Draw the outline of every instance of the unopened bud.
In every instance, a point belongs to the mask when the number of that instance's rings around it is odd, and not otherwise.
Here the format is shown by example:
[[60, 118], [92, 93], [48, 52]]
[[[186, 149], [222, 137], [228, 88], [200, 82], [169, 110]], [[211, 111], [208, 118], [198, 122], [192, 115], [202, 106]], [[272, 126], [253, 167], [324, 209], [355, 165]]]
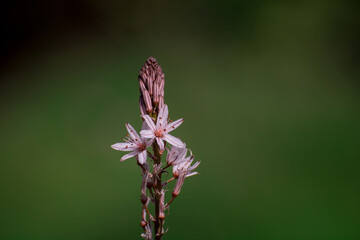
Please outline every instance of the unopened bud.
[[142, 220], [142, 221], [146, 222], [146, 211], [145, 207], [143, 207], [141, 212]]
[[140, 225], [142, 225], [140, 226], [144, 228], [147, 224], [147, 222], [145, 221], [141, 221]]
[[148, 90], [151, 97], [153, 94], [153, 79], [148, 79]]
[[163, 96], [164, 96], [164, 89], [165, 81], [166, 80], [162, 79], [159, 84], [159, 94]]
[[[157, 112], [164, 104], [164, 83], [165, 85], [164, 74], [160, 66], [155, 58], [149, 57], [143, 66], [140, 70], [139, 75], [139, 82], [141, 94], [143, 98], [147, 114], [151, 114], [154, 108]], [[159, 97], [162, 96], [162, 100], [161, 97]]]
[[146, 108], [147, 112], [150, 113], [151, 113], [153, 108], [152, 107], [152, 103], [151, 98], [148, 91], [146, 90], [145, 90], [142, 92]]
[[140, 77], [139, 80], [139, 86], [141, 94], [144, 90], [146, 90], [146, 87], [142, 79]]
[[159, 84], [158, 83], [154, 83], [153, 88], [154, 89], [153, 94], [153, 101], [155, 105], [158, 105], [159, 101], [159, 96], [160, 98], [159, 92], [160, 94], [159, 89], [160, 91], [159, 86]]
[[159, 97], [159, 99], [158, 108], [161, 109], [164, 105], [164, 98], [161, 94]]
[[146, 115], [147, 113], [145, 104], [142, 96], [139, 97], [139, 102], [141, 115]]
[[162, 189], [160, 199], [159, 214], [159, 219], [165, 219], [164, 207], [165, 201], [165, 191], [163, 190]]
[[146, 204], [148, 199], [146, 196], [147, 195], [141, 195], [140, 200], [142, 203], [142, 204]]
[[174, 197], [178, 196], [180, 192], [184, 182], [185, 176], [181, 175], [178, 179], [175, 185], [173, 190], [172, 195]]

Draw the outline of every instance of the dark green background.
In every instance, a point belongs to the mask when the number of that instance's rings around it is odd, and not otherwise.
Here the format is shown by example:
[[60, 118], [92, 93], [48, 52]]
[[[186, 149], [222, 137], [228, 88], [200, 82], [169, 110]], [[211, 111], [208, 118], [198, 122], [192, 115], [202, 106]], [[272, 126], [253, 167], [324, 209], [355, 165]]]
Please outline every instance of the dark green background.
[[126, 134], [124, 123], [129, 122], [140, 130], [137, 73], [148, 56], [156, 56], [165, 73], [165, 101], [169, 106], [172, 119], [185, 118], [185, 123], [173, 133], [182, 138], [202, 162], [198, 170], [202, 175], [187, 179], [180, 196], [173, 204], [166, 223], [170, 230], [163, 239], [239, 239], [250, 240], [360, 239], [360, 178], [359, 173], [360, 145], [360, 94], [359, 5], [357, 1], [160, 1], [42, 1], [25, 2], [18, 4], [10, 3], [3, 8], [2, 21], [4, 35], [1, 40], [0, 97], [1, 164], [0, 169], [0, 239], [140, 239], [140, 170], [132, 158], [120, 164], [122, 153], [111, 149], [110, 145], [120, 141]]

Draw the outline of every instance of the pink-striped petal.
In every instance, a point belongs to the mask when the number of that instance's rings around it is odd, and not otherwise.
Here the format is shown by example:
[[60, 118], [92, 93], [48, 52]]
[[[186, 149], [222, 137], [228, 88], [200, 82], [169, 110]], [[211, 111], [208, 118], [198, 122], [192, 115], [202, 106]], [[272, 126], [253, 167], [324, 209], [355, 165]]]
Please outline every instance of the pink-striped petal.
[[173, 162], [172, 163], [173, 166], [178, 166], [182, 168], [182, 166], [186, 163], [183, 163], [187, 161], [188, 160], [184, 158], [180, 158], [175, 161]]
[[155, 124], [149, 115], [142, 115], [143, 118], [146, 122], [149, 128], [153, 131], [157, 130], [156, 129], [156, 128]]
[[138, 159], [140, 164], [144, 164], [146, 161], [147, 155], [147, 151], [145, 150], [141, 152], [138, 154]]
[[137, 148], [137, 145], [133, 143], [117, 143], [110, 146], [112, 147], [112, 148], [116, 150], [123, 151], [132, 151]]
[[197, 168], [199, 166], [200, 162], [201, 161], [197, 161], [196, 163], [188, 168], [188, 172], [190, 172]]
[[164, 148], [165, 145], [162, 139], [158, 137], [157, 136], [156, 140], [158, 144], [161, 151], [165, 149]]
[[155, 136], [153, 132], [154, 131], [148, 130], [142, 130], [140, 133], [143, 138], [154, 138]]
[[179, 119], [177, 120], [173, 122], [172, 122], [165, 127], [164, 131], [167, 133], [168, 133], [176, 129], [177, 128], [183, 123], [184, 119]]
[[141, 130], [149, 130], [150, 129], [147, 123], [145, 122], [147, 121], [143, 121], [143, 122]]
[[156, 126], [158, 129], [161, 125], [163, 128], [166, 124], [168, 116], [168, 107], [165, 103], [162, 108], [159, 110], [159, 114], [157, 120]]
[[186, 178], [191, 176], [199, 174], [198, 172], [194, 172], [192, 173], [186, 174]]
[[180, 139], [173, 136], [169, 134], [164, 133], [163, 138], [166, 141], [172, 145], [180, 148], [184, 148], [186, 146]]
[[122, 162], [127, 159], [135, 156], [139, 154], [140, 152], [140, 151], [136, 149], [135, 151], [134, 149], [134, 151], [127, 154], [123, 156], [120, 160]]
[[140, 137], [134, 128], [128, 123], [126, 123], [126, 127], [128, 132], [130, 136], [136, 143], [140, 143]]

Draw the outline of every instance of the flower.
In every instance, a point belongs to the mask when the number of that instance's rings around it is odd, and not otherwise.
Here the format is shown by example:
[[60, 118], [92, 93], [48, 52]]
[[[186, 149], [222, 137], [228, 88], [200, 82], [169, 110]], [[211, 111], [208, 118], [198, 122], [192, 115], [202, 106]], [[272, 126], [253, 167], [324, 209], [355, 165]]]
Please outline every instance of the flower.
[[168, 108], [165, 104], [160, 110], [157, 118], [156, 125], [149, 115], [141, 115], [149, 127], [149, 130], [142, 130], [140, 133], [142, 137], [150, 139], [156, 139], [161, 151], [165, 150], [164, 149], [164, 140], [172, 145], [180, 148], [184, 148], [185, 144], [179, 139], [169, 134], [172, 131], [181, 125], [184, 119], [179, 119], [173, 122], [167, 122], [168, 116]]
[[173, 166], [177, 165], [181, 163], [189, 160], [191, 156], [190, 155], [187, 159], [186, 156], [187, 152], [187, 148], [179, 148], [175, 146], [173, 146], [168, 152], [166, 158], [167, 163], [169, 166]]
[[[178, 178], [179, 176], [183, 176], [184, 178], [192, 176], [198, 174], [198, 172], [191, 172], [200, 165], [200, 161], [198, 161], [194, 164], [191, 167], [191, 163], [193, 162], [194, 157], [192, 154], [188, 157], [186, 159], [184, 155], [182, 159], [178, 159], [176, 160], [178, 163], [173, 164], [173, 174], [175, 178]], [[185, 154], [186, 156], [186, 151]]]
[[[152, 144], [154, 140], [152, 139], [147, 139], [143, 137], [140, 137], [134, 128], [128, 123], [127, 122], [126, 127], [130, 137], [126, 138], [124, 143], [117, 143], [112, 145], [111, 147], [116, 150], [123, 151], [131, 151], [131, 153], [129, 153], [123, 156], [120, 161], [123, 161], [127, 159], [132, 157], [136, 157], [138, 160], [140, 164], [144, 164], [146, 162], [147, 156], [147, 151], [146, 149]], [[143, 121], [142, 130], [144, 130], [148, 129], [147, 123]]]
[[174, 187], [172, 194], [173, 198], [179, 195], [179, 194], [184, 183], [185, 178], [198, 174], [198, 172], [191, 172], [200, 165], [200, 161], [198, 161], [193, 165], [191, 167], [191, 163], [192, 163], [194, 158], [193, 155], [190, 155], [187, 159], [189, 160], [185, 161], [184, 161], [177, 165], [173, 166], [173, 174], [174, 178], [177, 178], [177, 181]]

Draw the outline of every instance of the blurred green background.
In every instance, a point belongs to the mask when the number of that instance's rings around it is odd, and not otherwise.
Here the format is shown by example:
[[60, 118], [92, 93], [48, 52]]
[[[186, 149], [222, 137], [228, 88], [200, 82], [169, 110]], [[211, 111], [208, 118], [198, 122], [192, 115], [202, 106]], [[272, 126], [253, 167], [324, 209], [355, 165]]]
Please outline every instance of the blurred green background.
[[0, 239], [140, 239], [140, 170], [132, 158], [120, 164], [122, 153], [111, 149], [110, 145], [120, 141], [126, 134], [124, 123], [129, 122], [140, 130], [138, 100], [139, 94], [137, 78], [139, 69], [149, 56], [157, 58], [165, 73], [165, 101], [169, 106], [172, 119], [184, 117], [186, 122], [173, 133], [183, 139], [202, 163], [198, 170], [202, 175], [187, 179], [180, 196], [173, 204], [166, 223], [170, 230], [163, 239], [270, 239], [360, 239], [360, 82], [360, 22], [358, 1], [136, 1], [25, 1], [5, 3], [1, 9], [0, 104], [1, 158], [0, 173]]

